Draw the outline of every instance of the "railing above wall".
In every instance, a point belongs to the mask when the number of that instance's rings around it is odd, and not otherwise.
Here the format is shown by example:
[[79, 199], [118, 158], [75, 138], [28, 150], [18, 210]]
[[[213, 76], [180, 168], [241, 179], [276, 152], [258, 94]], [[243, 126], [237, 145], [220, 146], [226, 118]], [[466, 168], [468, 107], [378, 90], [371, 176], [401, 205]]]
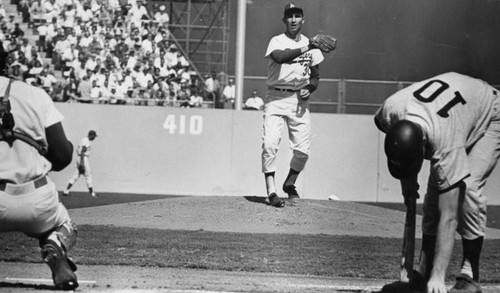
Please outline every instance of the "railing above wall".
[[[347, 79], [335, 79], [321, 78], [319, 87], [310, 100], [310, 108], [311, 112], [322, 113], [361, 114], [373, 115], [387, 97], [415, 82], [408, 81], [393, 81], [371, 80]], [[245, 76], [245, 87], [244, 92], [247, 97], [253, 89], [260, 89], [259, 93], [263, 96], [265, 95], [265, 77], [257, 76]], [[500, 85], [493, 85], [498, 89], [500, 89]]]
[[[368, 80], [346, 79], [331, 79], [325, 78], [320, 80], [320, 85], [310, 101], [310, 108], [312, 112], [327, 113], [358, 114], [373, 114], [386, 98], [401, 89], [411, 84], [413, 82], [399, 81], [384, 81]], [[261, 89], [260, 94], [265, 96], [265, 77], [249, 76], [245, 76], [245, 83], [246, 87], [245, 92], [246, 95], [254, 89]]]

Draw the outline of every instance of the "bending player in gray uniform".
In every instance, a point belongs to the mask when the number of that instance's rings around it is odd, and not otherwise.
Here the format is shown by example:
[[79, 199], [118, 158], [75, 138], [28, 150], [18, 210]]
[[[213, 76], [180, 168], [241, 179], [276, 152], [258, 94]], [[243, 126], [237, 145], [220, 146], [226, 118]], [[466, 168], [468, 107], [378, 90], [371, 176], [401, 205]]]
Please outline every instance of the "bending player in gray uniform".
[[[0, 232], [17, 231], [38, 239], [43, 260], [51, 269], [53, 282], [57, 289], [72, 290], [79, 287], [75, 273], [76, 265], [66, 256], [76, 241], [77, 231], [65, 207], [59, 201], [56, 186], [48, 176], [49, 171], [59, 171], [65, 168], [72, 160], [73, 145], [67, 140], [62, 124], [63, 117], [55, 107], [50, 96], [42, 89], [1, 76], [0, 81], [0, 156]], [[7, 54], [3, 50], [3, 45], [0, 41], [0, 66], [3, 76]]]
[[286, 27], [285, 32], [272, 38], [268, 46], [265, 57], [268, 61], [268, 75], [266, 84], [268, 88], [265, 101], [264, 110], [262, 157], [262, 170], [264, 174], [269, 203], [276, 207], [282, 207], [286, 204], [277, 194], [275, 183], [276, 157], [283, 129], [286, 123], [293, 152], [293, 156], [291, 160], [289, 173], [283, 185], [283, 190], [293, 202], [300, 197], [296, 190], [295, 183], [300, 173], [304, 168], [309, 156], [310, 142], [310, 127], [311, 123], [308, 106], [308, 100], [312, 92], [316, 90], [319, 82], [318, 64], [323, 61], [324, 57], [319, 49], [312, 48], [308, 38], [300, 33], [304, 20], [303, 9], [292, 4], [285, 5], [283, 21]]
[[90, 130], [87, 136], [82, 139], [79, 144], [76, 151], [78, 158], [76, 162], [76, 171], [74, 175], [70, 179], [66, 189], [63, 193], [64, 196], [68, 196], [71, 188], [74, 185], [81, 175], [83, 175], [86, 181], [87, 187], [92, 198], [96, 198], [97, 194], [94, 192], [93, 187], [92, 177], [89, 159], [91, 146], [91, 142], [98, 136], [94, 130]]
[[500, 101], [497, 90], [483, 81], [451, 71], [414, 84], [396, 93], [387, 99], [375, 115], [375, 122], [379, 129], [386, 133], [385, 146], [389, 170], [392, 176], [400, 180], [404, 198], [419, 197], [417, 177], [424, 158], [430, 160], [430, 174], [427, 184], [427, 191], [424, 199], [422, 229], [423, 235], [421, 256], [415, 271], [411, 273], [409, 283], [396, 282], [385, 286], [382, 292], [406, 292], [410, 290], [425, 291], [432, 293], [446, 293], [445, 280], [446, 272], [452, 255], [456, 230], [462, 236], [463, 258], [460, 272], [450, 293], [481, 293], [479, 282], [479, 262], [486, 226], [486, 198], [482, 193], [488, 177], [491, 173], [500, 155]]

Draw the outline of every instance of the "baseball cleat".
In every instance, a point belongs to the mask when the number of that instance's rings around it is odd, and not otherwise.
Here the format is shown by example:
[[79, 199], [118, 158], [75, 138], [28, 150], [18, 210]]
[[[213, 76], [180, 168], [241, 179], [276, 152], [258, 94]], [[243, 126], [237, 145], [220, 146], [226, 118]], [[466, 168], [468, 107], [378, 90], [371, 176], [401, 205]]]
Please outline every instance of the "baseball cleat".
[[300, 198], [299, 194], [297, 193], [296, 188], [294, 185], [283, 185], [283, 191], [288, 194], [288, 199], [292, 200], [293, 201], [298, 201]]
[[272, 193], [268, 196], [269, 204], [272, 206], [280, 208], [285, 206], [285, 201], [278, 197], [279, 196], [275, 193]]
[[454, 286], [450, 289], [449, 293], [481, 293], [482, 291], [478, 282], [477, 282], [467, 275], [465, 274], [458, 274], [456, 278], [456, 282]]
[[92, 192], [91, 195], [92, 198], [96, 198], [99, 196], [94, 192]]
[[409, 292], [416, 293], [425, 293], [427, 289], [427, 284], [424, 278], [420, 273], [414, 270], [410, 274], [410, 281], [408, 282], [397, 281], [392, 283], [387, 284], [383, 286], [380, 292], [385, 293], [405, 293]]
[[63, 250], [52, 240], [48, 240], [47, 243], [42, 246], [42, 257], [44, 262], [47, 263], [50, 268], [52, 273], [52, 277], [55, 287], [59, 290], [72, 290], [78, 287], [77, 278], [73, 271], [76, 270], [76, 266], [71, 261], [67, 259]]
[[62, 195], [67, 197], [68, 195], [69, 197], [69, 192], [65, 191], [62, 193]]

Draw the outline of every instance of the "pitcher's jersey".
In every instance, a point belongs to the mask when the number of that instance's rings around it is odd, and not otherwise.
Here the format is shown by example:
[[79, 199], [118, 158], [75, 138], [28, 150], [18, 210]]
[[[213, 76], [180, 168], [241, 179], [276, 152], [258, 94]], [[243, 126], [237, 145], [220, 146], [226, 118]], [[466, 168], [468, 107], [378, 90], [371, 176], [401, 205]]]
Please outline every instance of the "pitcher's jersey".
[[269, 55], [276, 50], [295, 49], [307, 46], [309, 43], [309, 39], [301, 34], [298, 42], [289, 38], [283, 33], [272, 38], [268, 46], [265, 56], [268, 61], [268, 75], [266, 85], [271, 88], [275, 87], [283, 89], [300, 90], [309, 83], [310, 73], [309, 67], [317, 65], [323, 61], [324, 57], [319, 49], [313, 49], [303, 53], [292, 61], [288, 63], [278, 64]]
[[[55, 107], [51, 98], [43, 89], [35, 87], [19, 81], [14, 81], [11, 86], [9, 100], [11, 104], [11, 112], [13, 115], [15, 123], [14, 130], [29, 136], [34, 139], [39, 141], [45, 148], [47, 144], [45, 129], [52, 125], [62, 121], [63, 117]], [[35, 179], [47, 174], [51, 169], [51, 163], [44, 157], [32, 146], [23, 141], [16, 139], [11, 147], [4, 141], [0, 141], [0, 180], [7, 181], [17, 184], [21, 184]], [[4, 96], [9, 80], [8, 78], [0, 77], [0, 96]]]
[[497, 90], [481, 80], [456, 73], [450, 72], [414, 84], [390, 96], [376, 113], [375, 117], [377, 124], [385, 133], [391, 125], [400, 120], [410, 120], [420, 125], [426, 135], [428, 145], [425, 159], [431, 160], [431, 172], [435, 172], [438, 179], [438, 189], [443, 190], [455, 184], [469, 175], [469, 168], [467, 160], [467, 149], [473, 146], [484, 134], [494, 113], [493, 103], [497, 103]]
[[91, 143], [88, 137], [83, 137], [85, 138], [82, 138], [77, 148], [77, 155], [80, 156], [82, 155], [83, 148], [85, 147], [86, 149], [83, 155], [88, 157], [89, 155], [90, 157], [90, 151]]

